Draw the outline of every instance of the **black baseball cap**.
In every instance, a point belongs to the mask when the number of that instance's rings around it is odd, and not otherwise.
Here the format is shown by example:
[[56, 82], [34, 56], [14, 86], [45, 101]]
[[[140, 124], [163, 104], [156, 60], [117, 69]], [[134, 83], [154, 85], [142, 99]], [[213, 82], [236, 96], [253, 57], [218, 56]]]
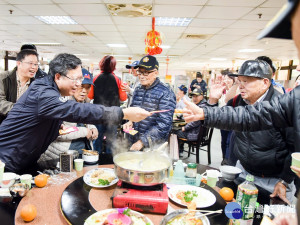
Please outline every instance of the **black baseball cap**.
[[159, 64], [157, 60], [154, 56], [148, 55], [146, 56], [145, 56], [140, 60], [138, 65], [133, 68], [137, 69], [135, 68], [140, 68], [140, 67], [144, 68], [149, 71], [150, 70], [159, 69]]
[[203, 95], [204, 94], [202, 90], [198, 88], [195, 88], [189, 95], [191, 97], [194, 95], [198, 95], [196, 96]]
[[273, 72], [269, 64], [266, 62], [262, 60], [246, 60], [242, 65], [237, 74], [228, 74], [231, 76], [244, 76], [260, 78], [265, 78], [272, 79], [273, 73]]
[[287, 2], [280, 10], [275, 16], [266, 26], [264, 30], [258, 35], [257, 39], [261, 39], [267, 37], [273, 38], [292, 39], [291, 28], [291, 16], [294, 11], [299, 3], [299, 0], [288, 0]]
[[127, 70], [128, 69], [132, 69], [130, 68], [135, 67], [139, 64], [139, 61], [135, 61], [131, 64], [126, 65]]

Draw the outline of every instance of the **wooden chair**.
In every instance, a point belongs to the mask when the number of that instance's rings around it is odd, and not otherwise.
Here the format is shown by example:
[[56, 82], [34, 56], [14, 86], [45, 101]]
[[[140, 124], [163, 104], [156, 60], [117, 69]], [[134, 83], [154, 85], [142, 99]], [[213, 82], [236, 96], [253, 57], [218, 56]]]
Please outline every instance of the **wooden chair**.
[[[199, 132], [198, 137], [196, 141], [188, 141], [187, 139], [179, 138], [179, 139], [185, 143], [187, 143], [189, 148], [188, 152], [188, 156], [189, 158], [190, 154], [196, 155], [196, 163], [199, 163], [199, 160], [200, 150], [206, 151], [207, 153], [208, 160], [208, 164], [211, 164], [211, 140], [213, 132], [213, 128], [210, 128], [202, 127]], [[204, 149], [201, 147], [205, 147], [206, 145], [207, 149]]]

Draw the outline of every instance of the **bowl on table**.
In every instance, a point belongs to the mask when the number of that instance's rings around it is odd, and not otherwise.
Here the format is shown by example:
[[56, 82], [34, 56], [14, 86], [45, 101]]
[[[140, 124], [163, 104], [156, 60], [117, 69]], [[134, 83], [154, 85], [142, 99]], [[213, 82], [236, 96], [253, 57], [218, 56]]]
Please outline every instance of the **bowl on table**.
[[15, 183], [15, 181], [17, 178], [17, 174], [10, 172], [6, 172], [4, 173], [3, 174], [3, 178], [1, 182], [0, 183], [1, 188], [7, 188], [11, 186]]
[[16, 183], [9, 187], [10, 194], [14, 197], [23, 197], [27, 194], [30, 189], [29, 185], [24, 183]]
[[88, 150], [84, 150], [83, 148], [82, 158], [86, 164], [94, 164], [98, 162], [99, 158], [99, 153], [96, 151]]
[[242, 170], [236, 167], [232, 166], [225, 165], [227, 166], [220, 166], [219, 168], [222, 174], [222, 176], [225, 180], [229, 181], [233, 181], [242, 171]]

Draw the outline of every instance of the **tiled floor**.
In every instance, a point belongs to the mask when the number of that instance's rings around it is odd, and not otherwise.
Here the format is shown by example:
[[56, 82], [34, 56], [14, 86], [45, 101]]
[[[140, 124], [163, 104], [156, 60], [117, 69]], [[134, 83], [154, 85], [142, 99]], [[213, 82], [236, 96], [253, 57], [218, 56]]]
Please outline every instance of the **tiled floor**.
[[[214, 129], [212, 138], [211, 143], [211, 162], [210, 166], [218, 169], [221, 164], [222, 160], [221, 141], [221, 137], [220, 130], [218, 129]], [[203, 151], [200, 151], [200, 164], [208, 165], [207, 155], [207, 152]], [[196, 162], [196, 156], [191, 154], [189, 158], [187, 159], [191, 162]], [[184, 152], [183, 158], [186, 158], [187, 156], [187, 152]], [[185, 146], [185, 150], [188, 150], [188, 147], [186, 143]], [[206, 149], [206, 147], [203, 148]]]

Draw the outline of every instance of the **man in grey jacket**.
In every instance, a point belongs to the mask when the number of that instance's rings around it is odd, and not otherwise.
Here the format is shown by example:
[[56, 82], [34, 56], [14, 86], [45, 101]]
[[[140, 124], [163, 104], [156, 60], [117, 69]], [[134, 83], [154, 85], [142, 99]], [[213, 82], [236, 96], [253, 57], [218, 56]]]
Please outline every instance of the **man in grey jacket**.
[[6, 117], [8, 113], [16, 102], [27, 89], [34, 79], [35, 74], [38, 69], [38, 55], [36, 51], [32, 50], [22, 50], [17, 54], [16, 61], [16, 67], [11, 71], [7, 71], [0, 74], [0, 124]]

